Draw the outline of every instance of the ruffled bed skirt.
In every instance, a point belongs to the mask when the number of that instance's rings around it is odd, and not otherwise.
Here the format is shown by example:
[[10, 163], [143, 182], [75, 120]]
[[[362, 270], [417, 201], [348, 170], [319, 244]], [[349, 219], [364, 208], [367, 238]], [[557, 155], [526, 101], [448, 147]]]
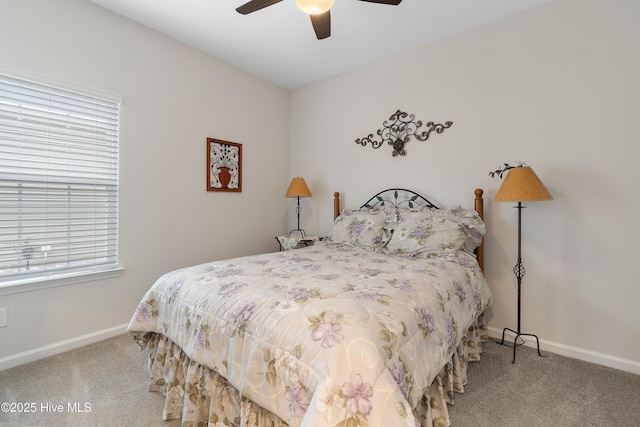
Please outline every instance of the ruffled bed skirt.
[[[150, 378], [149, 390], [161, 392], [166, 398], [161, 419], [168, 420], [181, 418], [183, 427], [206, 425], [214, 427], [223, 426], [264, 427], [288, 427], [287, 423], [243, 396], [218, 373], [193, 361], [175, 344], [163, 335], [152, 333], [135, 333], [130, 333], [142, 349], [148, 346]], [[481, 343], [488, 340], [485, 318], [481, 315], [468, 330], [448, 363], [436, 377], [424, 395], [419, 407], [415, 409], [415, 414], [422, 427], [445, 427], [450, 426], [447, 404], [453, 404], [454, 393], [462, 393], [467, 382], [467, 362], [480, 360]]]

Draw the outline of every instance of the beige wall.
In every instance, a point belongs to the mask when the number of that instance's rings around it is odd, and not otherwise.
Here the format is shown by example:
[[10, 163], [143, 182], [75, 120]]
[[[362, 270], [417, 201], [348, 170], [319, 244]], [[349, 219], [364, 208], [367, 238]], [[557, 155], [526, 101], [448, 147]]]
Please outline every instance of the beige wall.
[[[288, 181], [288, 92], [284, 90], [83, 0], [9, 0], [0, 5], [0, 58], [5, 70], [14, 67], [122, 96], [120, 144], [120, 260], [125, 269], [122, 277], [25, 293], [0, 296], [0, 307], [8, 306], [9, 326], [0, 329], [0, 361], [25, 352], [47, 352], [46, 347], [90, 334], [121, 333], [142, 295], [158, 276], [174, 268], [228, 257], [277, 250], [274, 236], [286, 229], [288, 200], [283, 197]], [[207, 136], [243, 143], [243, 193], [206, 193], [206, 158], [205, 143]]]
[[[636, 3], [626, 0], [560, 0], [528, 12], [291, 92], [291, 163], [294, 173], [304, 173], [315, 197], [303, 201], [314, 214], [305, 218], [305, 228], [321, 234], [330, 233], [331, 192], [341, 191], [348, 206], [354, 207], [379, 190], [393, 186], [408, 187], [425, 193], [442, 206], [460, 204], [472, 208], [473, 188], [480, 187], [486, 191], [486, 274], [496, 298], [489, 317], [493, 335], [499, 335], [503, 327], [516, 327], [516, 287], [512, 268], [516, 261], [517, 217], [511, 203], [498, 204], [491, 201], [502, 181], [487, 174], [505, 162], [525, 161], [532, 166], [556, 199], [551, 202], [531, 202], [523, 212], [523, 259], [526, 270], [523, 287], [523, 331], [540, 335], [545, 349], [640, 372], [640, 286], [636, 265], [640, 229], [635, 225], [640, 213], [640, 198], [635, 196], [640, 176], [638, 167], [638, 118], [640, 114], [640, 11]], [[388, 145], [377, 150], [356, 145], [354, 139], [374, 133], [397, 108], [416, 115], [417, 120], [455, 123], [451, 128], [425, 142], [409, 141], [406, 157], [392, 158]]]

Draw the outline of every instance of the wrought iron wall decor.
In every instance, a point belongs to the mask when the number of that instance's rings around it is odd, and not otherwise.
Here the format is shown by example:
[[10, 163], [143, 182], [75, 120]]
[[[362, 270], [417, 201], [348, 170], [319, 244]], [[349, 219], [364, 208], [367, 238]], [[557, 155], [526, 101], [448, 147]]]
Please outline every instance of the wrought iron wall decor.
[[441, 133], [446, 129], [452, 126], [453, 122], [448, 121], [443, 124], [437, 124], [431, 121], [426, 123], [427, 129], [418, 132], [423, 123], [421, 120], [415, 121], [415, 115], [398, 110], [391, 115], [388, 121], [383, 121], [383, 129], [378, 129], [376, 133], [379, 138], [374, 138], [374, 134], [370, 134], [366, 137], [356, 139], [355, 142], [360, 145], [366, 146], [369, 142], [374, 149], [380, 148], [385, 143], [392, 145], [393, 149], [392, 155], [394, 156], [406, 154], [404, 146], [410, 139], [413, 135], [418, 141], [423, 141], [427, 140], [432, 132]]
[[211, 138], [207, 138], [207, 191], [242, 192], [242, 145], [240, 144]]

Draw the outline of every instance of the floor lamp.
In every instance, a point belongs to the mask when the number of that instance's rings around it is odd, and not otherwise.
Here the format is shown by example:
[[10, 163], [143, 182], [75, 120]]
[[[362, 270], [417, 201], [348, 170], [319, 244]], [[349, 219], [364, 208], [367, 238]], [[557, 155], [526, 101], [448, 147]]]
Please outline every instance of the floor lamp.
[[287, 191], [285, 195], [286, 198], [290, 198], [297, 197], [297, 205], [296, 209], [297, 217], [297, 229], [289, 231], [289, 236], [295, 231], [299, 232], [302, 238], [305, 238], [305, 234], [304, 230], [300, 228], [300, 215], [301, 211], [300, 202], [300, 197], [310, 197], [312, 196], [311, 192], [304, 179], [300, 177], [293, 178]]
[[[517, 202], [518, 216], [518, 247], [517, 262], [513, 270], [517, 280], [518, 291], [517, 314], [517, 330], [506, 328], [503, 329], [501, 344], [504, 344], [505, 332], [510, 331], [515, 334], [513, 345], [513, 358], [512, 363], [515, 363], [516, 353], [517, 346], [525, 343], [521, 336], [530, 336], [535, 337], [537, 345], [537, 351], [539, 356], [543, 356], [540, 351], [540, 346], [538, 337], [534, 334], [524, 333], [521, 330], [521, 291], [522, 279], [526, 272], [521, 259], [521, 214], [523, 207], [521, 202], [532, 201], [552, 200], [553, 198], [549, 192], [531, 168], [527, 166], [520, 166], [509, 169], [507, 174], [493, 201], [498, 202]], [[518, 344], [518, 339], [523, 341]]]

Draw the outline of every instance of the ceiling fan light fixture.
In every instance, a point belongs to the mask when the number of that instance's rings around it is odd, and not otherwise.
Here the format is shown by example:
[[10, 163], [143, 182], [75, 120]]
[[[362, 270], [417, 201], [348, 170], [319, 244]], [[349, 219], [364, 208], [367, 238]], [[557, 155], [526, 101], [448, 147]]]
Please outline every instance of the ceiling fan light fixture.
[[299, 9], [304, 12], [308, 14], [321, 14], [326, 12], [330, 10], [334, 3], [334, 0], [296, 0], [296, 4]]

